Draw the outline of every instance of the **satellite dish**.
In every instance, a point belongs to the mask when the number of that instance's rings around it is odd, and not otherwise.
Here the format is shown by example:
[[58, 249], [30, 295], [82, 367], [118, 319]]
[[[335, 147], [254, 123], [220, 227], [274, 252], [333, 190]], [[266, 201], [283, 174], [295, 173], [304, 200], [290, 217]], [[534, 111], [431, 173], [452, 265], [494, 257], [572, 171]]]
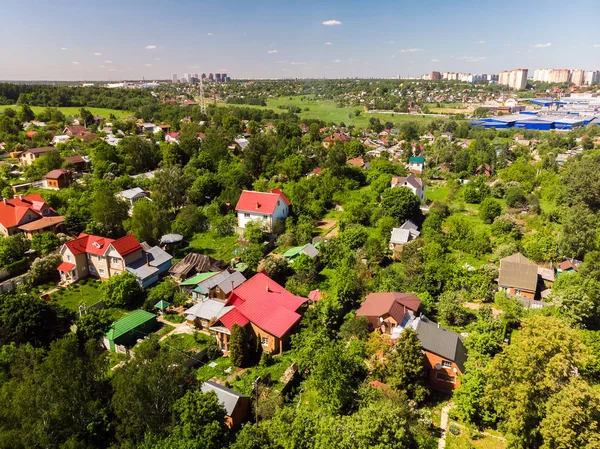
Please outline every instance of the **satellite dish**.
[[454, 370], [453, 371], [456, 373], [458, 372], [456, 371], [458, 371], [456, 367], [452, 369]]
[[438, 362], [435, 366], [436, 369], [439, 370], [442, 368], [441, 364], [439, 363]]

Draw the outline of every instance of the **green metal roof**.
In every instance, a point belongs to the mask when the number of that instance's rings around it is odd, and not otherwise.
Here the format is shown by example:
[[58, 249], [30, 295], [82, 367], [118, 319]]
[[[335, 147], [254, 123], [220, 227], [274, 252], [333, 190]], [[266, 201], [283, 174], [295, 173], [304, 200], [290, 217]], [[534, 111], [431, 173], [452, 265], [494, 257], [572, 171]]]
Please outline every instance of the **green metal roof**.
[[169, 307], [170, 305], [170, 303], [164, 300], [161, 300], [155, 304], [154, 307], [159, 309], [163, 309]]
[[283, 255], [283, 257], [288, 258], [292, 258], [298, 255], [307, 245], [307, 244], [299, 246], [295, 247], [294, 247], [286, 251]]
[[181, 283], [182, 286], [195, 285], [209, 278], [218, 273], [219, 272], [207, 272], [205, 273], [200, 273], [182, 282]]
[[156, 318], [155, 314], [139, 309], [130, 313], [112, 324], [110, 330], [106, 333], [106, 337], [110, 340], [114, 340], [119, 337], [126, 334], [132, 330], [143, 324]]
[[412, 157], [409, 159], [409, 163], [424, 163], [424, 157], [422, 156], [418, 156], [420, 157]]

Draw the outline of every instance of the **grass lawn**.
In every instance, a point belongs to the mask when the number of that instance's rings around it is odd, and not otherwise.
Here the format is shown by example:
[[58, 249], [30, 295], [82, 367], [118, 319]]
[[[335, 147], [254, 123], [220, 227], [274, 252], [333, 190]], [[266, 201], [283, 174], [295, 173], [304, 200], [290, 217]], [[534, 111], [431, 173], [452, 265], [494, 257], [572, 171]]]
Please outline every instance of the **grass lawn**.
[[448, 197], [450, 192], [450, 188], [445, 185], [434, 185], [426, 187], [426, 199], [433, 201], [445, 201]]
[[[288, 111], [277, 106], [293, 105], [302, 108], [302, 111], [298, 114], [301, 119], [308, 118], [316, 118], [328, 122], [332, 122], [336, 124], [343, 122], [347, 125], [353, 125], [359, 128], [366, 128], [371, 117], [379, 118], [382, 122], [391, 121], [396, 126], [402, 122], [411, 121], [427, 122], [431, 121], [434, 117], [418, 115], [374, 113], [365, 113], [363, 108], [359, 106], [349, 107], [338, 107], [335, 100], [315, 100], [308, 96], [298, 96], [274, 98], [266, 100], [267, 106], [231, 105], [232, 106], [253, 107], [263, 109], [271, 109], [278, 113], [283, 113]], [[230, 106], [222, 101], [218, 106]], [[360, 111], [360, 115], [356, 116], [354, 111]], [[300, 99], [304, 97], [304, 102]], [[304, 110], [308, 107], [308, 111]]]
[[154, 333], [156, 336], [156, 337], [160, 338], [175, 329], [175, 326], [173, 326], [162, 323], [162, 326]]
[[494, 437], [493, 435], [500, 437], [500, 433], [489, 430], [485, 431], [491, 435], [486, 435], [479, 433], [475, 434], [475, 438], [471, 438], [469, 429], [463, 427], [459, 427], [460, 431], [460, 435], [454, 435], [450, 432], [447, 433], [446, 446], [447, 449], [463, 449], [467, 448], [484, 449], [503, 449], [507, 446], [503, 439]]
[[164, 319], [172, 323], [177, 324], [182, 323], [185, 319], [184, 317], [178, 314], [174, 313], [167, 313], [164, 315]]
[[185, 252], [195, 252], [210, 256], [227, 262], [235, 257], [234, 250], [240, 245], [238, 242], [238, 235], [236, 234], [229, 236], [222, 236], [211, 232], [197, 233], [192, 239], [189, 244]]
[[[197, 374], [197, 379], [201, 381], [205, 381], [209, 380], [214, 377], [226, 377], [230, 375], [230, 373], [225, 373], [225, 369], [231, 368], [231, 372], [235, 371], [234, 370], [229, 357], [221, 357], [215, 360], [207, 362], [198, 369]], [[209, 366], [213, 364], [215, 366]]]
[[186, 351], [190, 349], [196, 349], [201, 350], [205, 348], [208, 344], [214, 340], [214, 338], [202, 333], [197, 332], [193, 334], [181, 334], [171, 335], [160, 343], [167, 345], [180, 351]]
[[51, 295], [52, 300], [65, 307], [76, 312], [80, 303], [86, 303], [89, 307], [100, 300], [100, 281], [93, 280], [89, 280], [85, 283], [79, 282], [71, 285], [65, 289], [60, 289]]
[[284, 386], [278, 381], [288, 367], [293, 363], [291, 354], [283, 354], [283, 355], [275, 357], [273, 365], [267, 367], [255, 366], [247, 369], [238, 379], [231, 382], [231, 387], [235, 390], [244, 394], [251, 395], [252, 391], [252, 384], [258, 376], [262, 379], [270, 378], [271, 387], [279, 390]]
[[[86, 107], [85, 109], [89, 110], [92, 114], [101, 116], [108, 119], [111, 113], [118, 118], [124, 118], [122, 117], [133, 115], [133, 112], [113, 109], [104, 108], [100, 108]], [[58, 107], [59, 110], [66, 116], [78, 117], [81, 107]], [[12, 105], [0, 105], [0, 112], [7, 108], [12, 108], [16, 110], [20, 110], [20, 106]], [[47, 107], [37, 106], [31, 106], [32, 111], [37, 114], [43, 111]]]

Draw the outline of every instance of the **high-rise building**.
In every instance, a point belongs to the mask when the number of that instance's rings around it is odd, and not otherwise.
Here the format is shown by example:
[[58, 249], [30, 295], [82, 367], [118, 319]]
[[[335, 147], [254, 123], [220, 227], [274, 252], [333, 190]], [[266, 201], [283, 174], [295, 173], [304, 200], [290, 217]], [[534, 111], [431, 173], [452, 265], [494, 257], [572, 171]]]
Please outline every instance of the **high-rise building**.
[[524, 89], [527, 85], [527, 79], [528, 69], [514, 69], [516, 70], [506, 71], [500, 72], [498, 80], [499, 84], [508, 86], [509, 88], [517, 90]]
[[215, 76], [215, 78], [216, 82], [220, 82], [221, 80], [221, 75], [220, 73], [216, 73]]
[[438, 71], [431, 71], [429, 77], [430, 80], [441, 80], [442, 78], [442, 76], [440, 72]]
[[214, 76], [213, 73], [209, 73], [208, 78], [208, 79], [212, 81], [214, 80]]
[[185, 81], [183, 82], [189, 83], [190, 81], [190, 74], [188, 73], [184, 73], [183, 78], [181, 78]]
[[227, 80], [227, 75], [226, 73], [222, 73], [221, 76], [221, 81], [224, 82]]
[[596, 83], [600, 83], [600, 71], [587, 71], [585, 74], [584, 79], [584, 83], [588, 85], [594, 84]]
[[177, 83], [178, 81], [177, 75], [178, 74], [174, 73], [172, 75], [172, 81], [173, 83]]
[[202, 79], [206, 79], [207, 77], [205, 73], [202, 73], [201, 77]]
[[584, 70], [576, 69], [578, 70], [573, 70], [571, 74], [571, 81], [574, 85], [579, 86], [583, 85], [585, 73]]

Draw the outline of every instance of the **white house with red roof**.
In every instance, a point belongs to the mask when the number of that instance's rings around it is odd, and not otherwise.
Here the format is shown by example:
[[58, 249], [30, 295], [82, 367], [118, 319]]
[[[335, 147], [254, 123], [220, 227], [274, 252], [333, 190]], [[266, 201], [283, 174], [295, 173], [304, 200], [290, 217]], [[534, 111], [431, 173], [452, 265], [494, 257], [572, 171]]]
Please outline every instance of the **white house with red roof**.
[[134, 236], [128, 235], [116, 240], [82, 233], [75, 239], [65, 243], [60, 250], [63, 260], [58, 269], [63, 283], [67, 284], [89, 276], [97, 277], [104, 280], [126, 271], [133, 273], [142, 287], [146, 287], [157, 281], [160, 275], [166, 272], [171, 265], [172, 256], [167, 253], [159, 247], [151, 247], [145, 243], [140, 244]]
[[265, 192], [243, 191], [236, 206], [236, 210], [238, 217], [238, 232], [242, 232], [245, 228], [247, 223], [252, 222], [258, 222], [262, 223], [265, 229], [271, 231], [274, 222], [279, 219], [286, 219], [290, 212], [290, 202], [279, 189], [274, 189], [269, 192]]
[[261, 272], [240, 285], [232, 291], [225, 305], [228, 311], [219, 317], [209, 329], [216, 333], [217, 342], [221, 350], [225, 353], [229, 353], [229, 340], [233, 326], [237, 324], [246, 328], [250, 341], [260, 340], [263, 350], [279, 355], [288, 346], [290, 335], [296, 330], [301, 317], [298, 311], [308, 299], [294, 295]]
[[65, 217], [57, 215], [55, 211], [47, 204], [39, 194], [33, 194], [29, 195], [20, 195], [11, 199], [4, 198], [0, 202], [0, 235], [7, 236], [15, 234], [20, 232], [24, 232], [27, 238], [31, 238], [32, 234], [36, 232], [52, 231], [57, 232], [61, 231]]

